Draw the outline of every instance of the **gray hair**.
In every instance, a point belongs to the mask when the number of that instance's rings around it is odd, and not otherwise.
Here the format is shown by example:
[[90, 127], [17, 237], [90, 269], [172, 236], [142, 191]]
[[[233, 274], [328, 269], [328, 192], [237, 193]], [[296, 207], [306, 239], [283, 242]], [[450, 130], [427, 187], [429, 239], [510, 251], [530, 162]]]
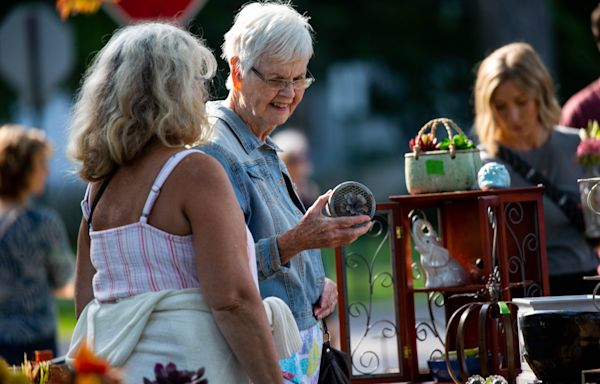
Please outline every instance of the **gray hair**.
[[205, 103], [209, 97], [208, 82], [215, 74], [217, 66], [215, 58], [202, 41], [191, 34], [175, 26], [163, 23], [146, 23], [125, 27], [116, 32], [94, 59], [85, 76], [75, 104], [71, 123], [68, 153], [72, 160], [81, 163], [80, 176], [87, 181], [103, 180], [115, 167], [132, 162], [152, 139], [158, 139], [167, 146], [180, 147], [203, 140], [208, 135], [205, 108]]
[[[239, 57], [241, 75], [245, 76], [262, 56], [268, 56], [276, 61], [286, 63], [298, 60], [309, 60], [313, 54], [313, 42], [312, 38], [313, 30], [309, 23], [309, 17], [299, 14], [289, 3], [269, 2], [255, 2], [244, 5], [235, 17], [234, 23], [230, 30], [225, 34], [221, 57], [230, 65], [231, 58]], [[232, 86], [231, 75], [229, 75], [226, 85], [229, 90]]]

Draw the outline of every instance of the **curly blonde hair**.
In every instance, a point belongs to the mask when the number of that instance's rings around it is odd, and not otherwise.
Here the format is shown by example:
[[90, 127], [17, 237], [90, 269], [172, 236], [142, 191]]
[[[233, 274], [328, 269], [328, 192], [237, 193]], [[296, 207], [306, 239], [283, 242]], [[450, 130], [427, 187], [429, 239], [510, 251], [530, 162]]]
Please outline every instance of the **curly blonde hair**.
[[117, 167], [133, 161], [151, 140], [158, 139], [167, 146], [178, 147], [204, 141], [210, 134], [206, 120], [205, 103], [209, 97], [208, 82], [215, 74], [217, 65], [214, 56], [201, 40], [177, 27], [164, 23], [145, 23], [126, 27], [116, 32], [95, 58], [86, 73], [74, 107], [67, 153], [74, 161], [81, 162], [80, 175], [85, 181], [97, 181], [103, 179]]
[[53, 151], [51, 144], [47, 140], [45, 134], [41, 130], [33, 128], [28, 128], [17, 125], [7, 124], [0, 127], [0, 197], [9, 198], [19, 198], [28, 190], [30, 183], [31, 176], [34, 170], [35, 162], [37, 156], [44, 156], [46, 159], [50, 157]]
[[498, 144], [495, 139], [495, 134], [497, 127], [491, 107], [493, 93], [502, 82], [509, 80], [513, 81], [521, 90], [535, 99], [538, 105], [539, 119], [544, 129], [551, 130], [558, 123], [560, 116], [560, 105], [557, 101], [551, 76], [540, 58], [533, 48], [527, 43], [518, 42], [506, 45], [494, 51], [481, 62], [478, 68], [474, 91], [475, 117], [475, 132], [479, 140], [492, 155], [497, 154]]

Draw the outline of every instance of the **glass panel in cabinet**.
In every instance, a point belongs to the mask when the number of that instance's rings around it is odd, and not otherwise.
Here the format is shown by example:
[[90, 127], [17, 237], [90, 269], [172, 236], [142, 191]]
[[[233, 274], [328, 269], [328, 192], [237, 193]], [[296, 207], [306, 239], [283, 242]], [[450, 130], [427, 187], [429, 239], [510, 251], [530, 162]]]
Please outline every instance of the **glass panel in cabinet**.
[[340, 314], [341, 320], [347, 324], [346, 341], [351, 356], [353, 376], [359, 378], [401, 377], [406, 374], [402, 356], [404, 342], [400, 333], [402, 300], [397, 294], [398, 290], [397, 283], [399, 278], [396, 274], [395, 251], [396, 228], [393, 221], [393, 210], [383, 209], [378, 205], [373, 227], [369, 232], [350, 245], [341, 248], [339, 253], [342, 270], [342, 278], [338, 275], [340, 291], [344, 296], [342, 301], [346, 303], [345, 312]]

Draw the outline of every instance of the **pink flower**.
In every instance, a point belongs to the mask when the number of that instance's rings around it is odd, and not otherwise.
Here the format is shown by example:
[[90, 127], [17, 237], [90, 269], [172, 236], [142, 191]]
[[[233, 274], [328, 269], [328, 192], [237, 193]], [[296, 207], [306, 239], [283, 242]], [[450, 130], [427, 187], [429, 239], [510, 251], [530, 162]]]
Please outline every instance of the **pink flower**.
[[576, 155], [577, 160], [583, 167], [589, 168], [600, 163], [600, 124], [596, 121], [589, 121], [587, 128], [579, 129], [579, 134], [581, 141], [577, 148]]
[[[438, 149], [439, 145], [437, 139], [432, 133], [427, 133], [420, 136], [418, 142], [420, 150], [424, 152], [428, 151], [432, 151]], [[409, 142], [410, 151], [413, 151], [413, 149], [416, 144], [416, 138], [412, 138]]]
[[584, 166], [587, 167], [600, 163], [600, 139], [594, 138], [586, 138], [581, 141], [577, 148], [576, 154], [578, 162]]

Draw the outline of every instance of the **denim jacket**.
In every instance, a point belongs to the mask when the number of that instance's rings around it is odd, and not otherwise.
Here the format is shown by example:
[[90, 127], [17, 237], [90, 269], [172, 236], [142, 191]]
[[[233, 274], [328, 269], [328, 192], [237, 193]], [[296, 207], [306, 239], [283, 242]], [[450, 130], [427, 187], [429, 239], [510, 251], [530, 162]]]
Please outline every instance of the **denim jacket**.
[[324, 288], [324, 270], [320, 250], [316, 249], [304, 251], [294, 256], [287, 264], [281, 264], [277, 242], [278, 236], [295, 226], [302, 218], [305, 210], [291, 184], [288, 171], [276, 153], [281, 150], [269, 137], [262, 143], [239, 117], [236, 113], [225, 106], [222, 101], [207, 103], [207, 110], [210, 122], [215, 131], [210, 143], [202, 145], [201, 149], [215, 158], [223, 165], [233, 185], [236, 195], [244, 214], [246, 222], [256, 242], [256, 249], [259, 284], [262, 297], [276, 296], [285, 301], [291, 309], [300, 330], [304, 330], [316, 324], [312, 309]]

